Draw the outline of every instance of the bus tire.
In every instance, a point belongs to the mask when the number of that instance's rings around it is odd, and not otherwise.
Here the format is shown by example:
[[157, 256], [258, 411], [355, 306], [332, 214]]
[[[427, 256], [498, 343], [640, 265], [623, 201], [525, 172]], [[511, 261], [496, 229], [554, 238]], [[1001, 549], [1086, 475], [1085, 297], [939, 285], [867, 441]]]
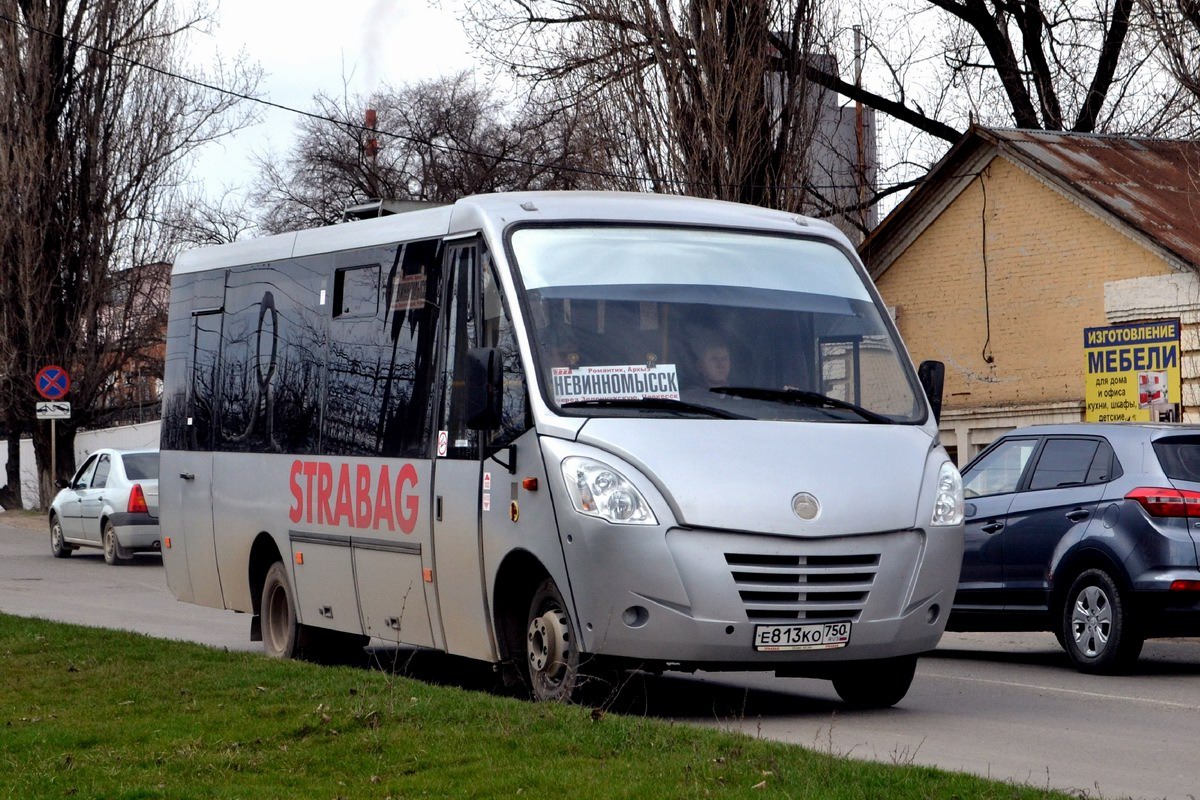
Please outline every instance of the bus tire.
[[876, 709], [892, 707], [907, 694], [915, 675], [917, 655], [894, 658], [845, 663], [844, 670], [832, 678], [833, 685], [840, 698], [849, 706], [860, 709]]
[[579, 686], [579, 654], [575, 629], [563, 597], [552, 579], [547, 578], [539, 585], [532, 598], [527, 619], [525, 665], [531, 697], [536, 701], [568, 702], [573, 699]]
[[299, 658], [300, 627], [297, 621], [294, 594], [289, 582], [286, 569], [282, 561], [276, 561], [268, 568], [262, 591], [260, 608], [262, 640], [265, 653], [270, 657], [288, 659]]

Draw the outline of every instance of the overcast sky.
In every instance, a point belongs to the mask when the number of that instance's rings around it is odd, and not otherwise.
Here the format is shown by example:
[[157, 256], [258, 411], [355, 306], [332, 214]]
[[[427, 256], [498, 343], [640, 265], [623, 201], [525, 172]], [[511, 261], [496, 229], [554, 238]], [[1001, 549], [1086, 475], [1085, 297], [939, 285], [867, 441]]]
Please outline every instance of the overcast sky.
[[[384, 82], [396, 85], [432, 78], [475, 66], [464, 31], [455, 16], [458, 0], [440, 0], [435, 8], [426, 0], [338, 0], [332, 3], [313, 0], [222, 0], [213, 45], [230, 60], [243, 48], [251, 61], [258, 61], [266, 72], [259, 93], [270, 102], [311, 111], [313, 95], [321, 90], [339, 96], [346, 86], [351, 95], [370, 93]], [[247, 188], [255, 175], [251, 154], [269, 149], [281, 154], [288, 152], [295, 135], [296, 116], [280, 110], [264, 109], [262, 123], [207, 151], [197, 165], [197, 172], [213, 194], [223, 186]]]

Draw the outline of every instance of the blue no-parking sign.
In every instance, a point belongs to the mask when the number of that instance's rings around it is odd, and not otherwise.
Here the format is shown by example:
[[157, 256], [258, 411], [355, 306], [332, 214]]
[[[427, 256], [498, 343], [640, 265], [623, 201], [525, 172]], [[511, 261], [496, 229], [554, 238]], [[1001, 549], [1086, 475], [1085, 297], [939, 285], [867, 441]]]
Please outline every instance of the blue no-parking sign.
[[70, 386], [70, 378], [65, 369], [55, 365], [50, 365], [40, 369], [35, 378], [35, 387], [40, 396], [51, 401], [62, 399], [68, 393]]

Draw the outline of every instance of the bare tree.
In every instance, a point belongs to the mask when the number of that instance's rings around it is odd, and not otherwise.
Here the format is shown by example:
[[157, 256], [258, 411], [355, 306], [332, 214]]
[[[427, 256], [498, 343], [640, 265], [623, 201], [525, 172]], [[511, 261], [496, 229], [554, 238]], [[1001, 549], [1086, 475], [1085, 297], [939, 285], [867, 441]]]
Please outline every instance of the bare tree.
[[[72, 473], [74, 431], [92, 423], [100, 398], [117, 372], [162, 333], [156, 315], [130, 303], [143, 290], [134, 268], [164, 260], [173, 247], [173, 231], [159, 221], [198, 147], [248, 122], [235, 97], [175, 77], [184, 67], [183, 38], [206, 19], [202, 8], [180, 18], [166, 0], [5, 0], [0, 3], [0, 154], [0, 253], [6, 268], [0, 272], [1, 401], [11, 437], [18, 431], [32, 431], [43, 504], [53, 491], [54, 480]], [[72, 419], [58, 426], [58, 475], [50, 474], [50, 439], [46, 424], [35, 424], [33, 375], [45, 364], [57, 364], [71, 372]], [[227, 68], [218, 62], [209, 76], [193, 70], [193, 76], [250, 95], [259, 75], [239, 62]]]
[[[315, 96], [316, 110], [301, 121], [297, 146], [285, 158], [269, 157], [259, 159], [260, 174], [251, 198], [265, 210], [259, 226], [269, 233], [338, 222], [345, 208], [374, 198], [447, 202], [468, 194], [503, 190], [586, 187], [591, 149], [587, 130], [568, 115], [544, 119], [523, 111], [508, 112], [490, 91], [476, 84], [466, 72], [398, 88], [385, 87], [372, 98]], [[373, 127], [366, 125], [367, 108], [375, 112]]]
[[641, 0], [571, 0], [480, 2], [470, 4], [468, 12], [477, 43], [521, 78], [532, 82], [547, 108], [578, 109], [605, 133], [613, 186], [702, 195], [794, 210], [806, 209], [812, 189], [806, 160], [820, 102], [805, 76], [812, 66], [821, 7], [816, 0], [704, 0], [676, 3]]
[[[803, 142], [814, 133], [805, 116], [822, 90], [877, 110], [891, 146], [886, 157], [887, 178], [867, 202], [909, 186], [973, 123], [1043, 129], [1154, 135], [1189, 135], [1196, 123], [1194, 99], [1164, 78], [1156, 63], [1159, 41], [1136, 0], [911, 0], [820, 8], [811, 0], [476, 0], [468, 5], [468, 28], [481, 50], [559, 103], [587, 105], [614, 135], [614, 173], [641, 176], [640, 188], [722, 196], [788, 208], [795, 198], [827, 204], [806, 169]], [[855, 55], [848, 41], [853, 28], [864, 38], [867, 78], [860, 83], [840, 73]], [[764, 85], [784, 87], [785, 97], [756, 110]], [[1194, 10], [1195, 2], [1179, 2], [1178, 7]], [[760, 193], [759, 184], [778, 188]]]
[[1159, 56], [1160, 60], [1180, 87], [1192, 98], [1200, 98], [1200, 4], [1191, 0], [1139, 0], [1139, 4], [1149, 19], [1155, 35], [1161, 45]]
[[[1136, 0], [1017, 2], [1010, 0], [919, 0], [898, 6], [895, 15], [872, 40], [874, 52], [893, 77], [883, 94], [905, 99], [905, 106], [928, 118], [927, 108], [938, 106], [940, 120], [955, 128], [970, 118], [1028, 129], [1153, 134], [1178, 121], [1178, 114], [1190, 111], [1190, 104], [1163, 82], [1154, 62], [1158, 41]], [[897, 23], [911, 29], [943, 31], [939, 36], [899, 43], [894, 33]], [[932, 91], [922, 91], [915, 81], [901, 82], [912, 74], [901, 67], [923, 60]], [[954, 136], [927, 125], [923, 130], [953, 142]], [[869, 29], [880, 24], [862, 20]]]
[[184, 187], [170, 198], [167, 205], [158, 215], [158, 222], [176, 247], [199, 247], [229, 243], [252, 236], [256, 230], [256, 211], [246, 196], [238, 189], [223, 187], [217, 195], [211, 195], [198, 185]]

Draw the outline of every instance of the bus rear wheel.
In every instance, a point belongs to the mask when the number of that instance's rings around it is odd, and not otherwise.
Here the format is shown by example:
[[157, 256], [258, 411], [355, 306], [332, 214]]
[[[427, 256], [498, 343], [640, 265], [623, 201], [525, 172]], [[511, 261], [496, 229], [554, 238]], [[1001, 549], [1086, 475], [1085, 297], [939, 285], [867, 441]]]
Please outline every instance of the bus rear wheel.
[[262, 591], [260, 609], [262, 638], [264, 650], [268, 656], [285, 659], [299, 658], [300, 627], [297, 621], [294, 598], [284, 565], [281, 561], [275, 561], [268, 570]]
[[526, 668], [532, 698], [537, 701], [570, 702], [579, 688], [579, 655], [577, 637], [563, 597], [552, 579], [546, 579], [537, 588], [530, 604], [526, 630]]
[[297, 659], [326, 664], [359, 664], [365, 659], [364, 646], [370, 642], [366, 635], [317, 628], [299, 624], [295, 606], [295, 598], [284, 563], [278, 560], [269, 568], [264, 583], [260, 606], [262, 639], [265, 652], [272, 657], [284, 659]]

